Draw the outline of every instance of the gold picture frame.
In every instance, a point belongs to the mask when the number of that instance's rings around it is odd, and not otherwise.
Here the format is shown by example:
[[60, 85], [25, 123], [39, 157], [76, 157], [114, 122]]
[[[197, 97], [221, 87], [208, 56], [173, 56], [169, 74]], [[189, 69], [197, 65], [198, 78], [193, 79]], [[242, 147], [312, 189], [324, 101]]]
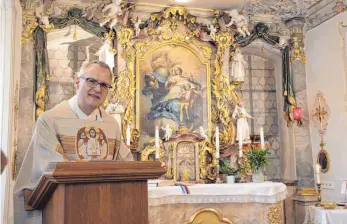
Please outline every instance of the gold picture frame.
[[[141, 44], [148, 46], [139, 48], [136, 52], [136, 107], [136, 129], [140, 130], [140, 136], [142, 131], [141, 122], [141, 113], [142, 115], [141, 106], [144, 104], [141, 104], [141, 91], [143, 87], [141, 84], [141, 79], [145, 77], [141, 72], [141, 65], [155, 52], [159, 52], [164, 49], [169, 47], [173, 50], [179, 48], [183, 54], [185, 50], [192, 55], [196, 56], [206, 72], [205, 80], [206, 84], [206, 90], [205, 95], [206, 99], [203, 107], [207, 109], [207, 127], [204, 128], [208, 130], [208, 136], [211, 137], [212, 130], [211, 107], [211, 64], [210, 55], [206, 54], [200, 49], [197, 46], [196, 42], [191, 41], [181, 38], [171, 38], [173, 39], [162, 41], [154, 41], [150, 40]], [[181, 115], [182, 115], [183, 111], [181, 105]], [[181, 119], [183, 116], [180, 116]]]

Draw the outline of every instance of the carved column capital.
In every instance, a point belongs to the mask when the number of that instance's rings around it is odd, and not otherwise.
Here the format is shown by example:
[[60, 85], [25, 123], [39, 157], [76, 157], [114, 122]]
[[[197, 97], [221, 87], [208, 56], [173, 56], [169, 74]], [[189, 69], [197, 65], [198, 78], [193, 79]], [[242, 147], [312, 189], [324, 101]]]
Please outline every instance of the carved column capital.
[[301, 60], [304, 64], [306, 63], [306, 59], [304, 45], [304, 32], [305, 18], [301, 17], [293, 17], [285, 22], [286, 25], [290, 31], [291, 35], [292, 44], [291, 53], [291, 63], [295, 60]]

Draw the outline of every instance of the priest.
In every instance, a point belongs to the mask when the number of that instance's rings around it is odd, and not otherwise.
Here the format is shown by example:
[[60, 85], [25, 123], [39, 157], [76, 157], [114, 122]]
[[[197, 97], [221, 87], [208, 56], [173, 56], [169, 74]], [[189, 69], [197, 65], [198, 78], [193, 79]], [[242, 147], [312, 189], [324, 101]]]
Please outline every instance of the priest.
[[91, 61], [83, 65], [80, 70], [80, 73], [75, 82], [75, 86], [77, 90], [76, 95], [67, 101], [64, 101], [50, 110], [46, 111], [38, 118], [33, 136], [16, 181], [14, 188], [14, 224], [42, 224], [42, 215], [40, 211], [24, 211], [24, 206], [23, 189], [33, 189], [36, 185], [49, 162], [59, 162], [63, 161], [78, 162], [87, 162], [91, 160], [109, 160], [132, 161], [133, 157], [130, 151], [121, 140], [121, 128], [117, 121], [101, 107], [106, 99], [107, 95], [111, 88], [112, 77], [112, 73], [108, 65], [99, 61]]

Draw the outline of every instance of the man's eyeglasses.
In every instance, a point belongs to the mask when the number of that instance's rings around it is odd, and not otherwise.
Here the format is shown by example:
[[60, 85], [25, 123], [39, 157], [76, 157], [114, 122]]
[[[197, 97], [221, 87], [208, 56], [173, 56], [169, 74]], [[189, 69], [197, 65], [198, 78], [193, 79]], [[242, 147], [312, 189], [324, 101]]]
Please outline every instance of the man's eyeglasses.
[[112, 86], [102, 82], [98, 82], [98, 81], [92, 78], [87, 77], [83, 76], [80, 76], [80, 78], [85, 80], [88, 86], [92, 88], [96, 88], [99, 84], [102, 89], [107, 90], [112, 89]]

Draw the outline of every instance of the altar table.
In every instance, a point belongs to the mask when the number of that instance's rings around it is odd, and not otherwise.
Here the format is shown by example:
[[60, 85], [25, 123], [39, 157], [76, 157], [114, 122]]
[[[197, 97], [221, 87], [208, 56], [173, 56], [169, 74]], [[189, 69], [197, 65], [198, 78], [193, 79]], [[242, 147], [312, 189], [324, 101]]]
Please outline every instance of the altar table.
[[343, 209], [343, 207], [339, 207], [339, 206], [334, 209], [325, 209], [321, 207], [311, 206], [310, 205], [307, 209], [304, 224], [346, 224], [347, 222], [347, 209]]
[[[201, 210], [216, 211], [221, 215], [221, 219], [229, 220], [231, 222], [214, 222], [217, 223], [249, 224], [265, 224], [274, 223], [279, 224], [284, 223], [283, 212], [283, 201], [287, 195], [287, 191], [286, 187], [283, 183], [266, 182], [262, 183], [247, 183], [225, 184], [200, 184], [188, 186], [189, 194], [185, 194], [181, 187], [177, 186], [161, 187], [149, 187], [149, 224], [167, 224], [200, 223], [198, 222], [188, 222]], [[208, 222], [201, 220], [205, 223], [214, 224], [212, 221]]]

